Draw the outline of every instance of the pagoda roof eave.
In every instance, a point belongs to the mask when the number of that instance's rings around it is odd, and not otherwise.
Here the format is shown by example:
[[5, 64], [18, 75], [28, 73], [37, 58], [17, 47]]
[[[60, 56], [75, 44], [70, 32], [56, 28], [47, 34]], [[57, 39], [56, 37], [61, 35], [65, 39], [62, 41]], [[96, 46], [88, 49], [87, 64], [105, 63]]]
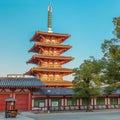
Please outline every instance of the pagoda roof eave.
[[63, 36], [63, 41], [71, 36], [69, 34], [65, 34], [55, 33], [45, 32], [41, 31], [37, 31], [34, 35], [30, 40], [31, 41], [35, 41], [39, 36], [40, 38], [40, 35], [48, 36], [61, 37], [62, 38]]
[[46, 60], [44, 59], [48, 60], [46, 59], [51, 60], [56, 60], [63, 61], [62, 64], [68, 63], [69, 62], [73, 60], [75, 58], [68, 56], [70, 57], [62, 56], [51, 56], [39, 55], [35, 54], [37, 55], [34, 55], [31, 59], [26, 62], [27, 63], [38, 64], [39, 59], [43, 59]]
[[67, 50], [72, 48], [72, 46], [68, 45], [64, 45], [54, 44], [50, 45], [52, 44], [49, 44], [37, 43], [39, 42], [35, 43], [34, 46], [27, 52], [39, 52], [39, 48], [40, 49], [39, 47], [47, 47], [53, 48], [64, 49], [63, 53], [64, 52], [67, 51]]
[[35, 67], [29, 70], [29, 71], [24, 74], [26, 75], [30, 75], [35, 76], [39, 73], [41, 72], [50, 73], [58, 73], [66, 75], [65, 76], [73, 73], [73, 69], [61, 68], [43, 68]]
[[35, 54], [37, 55], [32, 56], [38, 58], [43, 58], [56, 59], [75, 59], [73, 57], [69, 56], [50, 56], [39, 54]]
[[54, 86], [61, 87], [72, 87], [73, 86], [72, 83], [63, 83], [57, 82], [59, 83], [49, 82], [45, 82], [47, 81], [44, 82], [45, 86], [50, 87]]

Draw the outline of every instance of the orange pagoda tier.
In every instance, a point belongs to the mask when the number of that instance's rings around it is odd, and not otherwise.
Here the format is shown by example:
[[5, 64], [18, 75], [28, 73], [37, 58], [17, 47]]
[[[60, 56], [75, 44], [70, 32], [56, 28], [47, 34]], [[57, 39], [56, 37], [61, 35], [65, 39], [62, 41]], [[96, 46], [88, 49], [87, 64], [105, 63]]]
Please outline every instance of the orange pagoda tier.
[[[40, 31], [36, 32], [31, 41], [35, 42], [35, 43], [31, 49], [30, 48], [29, 52], [34, 52], [38, 54], [33, 55], [31, 59], [26, 62], [29, 63], [35, 64], [38, 66], [31, 69], [27, 72], [25, 74], [27, 75], [38, 76], [41, 81], [47, 86], [45, 87], [66, 87], [64, 88], [72, 87], [72, 83], [69, 81], [63, 80], [63, 77], [68, 75], [72, 74], [72, 69], [64, 68], [61, 66], [73, 60], [74, 59], [73, 57], [61, 56], [61, 54], [65, 52], [71, 48], [73, 46], [65, 45], [60, 44], [66, 40], [66, 39], [70, 37], [70, 35], [69, 34], [65, 34], [53, 33], [49, 27], [50, 25], [48, 27], [48, 32], [44, 32]], [[49, 18], [48, 21], [50, 24]], [[48, 14], [49, 16], [49, 13]]]

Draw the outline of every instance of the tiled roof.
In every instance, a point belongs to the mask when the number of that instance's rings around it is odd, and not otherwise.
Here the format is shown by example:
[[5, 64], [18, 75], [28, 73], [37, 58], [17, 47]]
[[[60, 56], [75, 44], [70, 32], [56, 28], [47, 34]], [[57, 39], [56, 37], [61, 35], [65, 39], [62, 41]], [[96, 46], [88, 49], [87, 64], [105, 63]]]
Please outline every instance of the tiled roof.
[[34, 89], [33, 92], [43, 94], [56, 95], [73, 95], [74, 93], [72, 89], [73, 88], [40, 88], [38, 89]]
[[[73, 89], [71, 88], [34, 88], [33, 90], [33, 94], [37, 94], [48, 95], [73, 95], [74, 93]], [[120, 94], [120, 89], [118, 89], [112, 93], [112, 95], [116, 95]], [[100, 92], [105, 95], [104, 89], [100, 89]]]
[[15, 78], [3, 77], [1, 78], [0, 79], [0, 88], [13, 88], [17, 87], [17, 88], [21, 87], [25, 87], [28, 88], [26, 87], [31, 88], [38, 88], [44, 86], [44, 85], [39, 79], [35, 78]]
[[[120, 94], [120, 89], [117, 89], [113, 91], [111, 95], [113, 95]], [[105, 88], [101, 88], [100, 90], [101, 94], [105, 94], [103, 95], [107, 94], [105, 92]]]
[[120, 94], [120, 89], [117, 89], [117, 90], [112, 93], [114, 94]]

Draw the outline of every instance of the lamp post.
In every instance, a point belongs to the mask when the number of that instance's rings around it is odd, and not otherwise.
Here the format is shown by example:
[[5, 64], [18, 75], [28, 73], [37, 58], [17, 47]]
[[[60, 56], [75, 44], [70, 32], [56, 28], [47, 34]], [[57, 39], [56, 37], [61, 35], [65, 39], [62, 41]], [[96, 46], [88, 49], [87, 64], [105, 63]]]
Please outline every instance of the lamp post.
[[47, 108], [49, 114], [50, 112], [50, 108], [49, 101], [49, 97], [51, 90], [48, 89], [47, 92]]

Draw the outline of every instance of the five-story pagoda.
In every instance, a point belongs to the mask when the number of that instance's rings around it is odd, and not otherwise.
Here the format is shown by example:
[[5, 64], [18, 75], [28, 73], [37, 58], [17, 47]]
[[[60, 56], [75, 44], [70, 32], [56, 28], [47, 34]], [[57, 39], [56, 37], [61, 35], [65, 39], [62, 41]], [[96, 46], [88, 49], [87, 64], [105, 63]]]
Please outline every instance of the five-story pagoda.
[[29, 52], [33, 52], [37, 53], [28, 61], [26, 62], [29, 63], [35, 64], [38, 66], [31, 69], [27, 72], [24, 74], [29, 75], [38, 76], [41, 81], [47, 86], [45, 87], [72, 87], [72, 83], [69, 81], [63, 80], [63, 77], [67, 75], [72, 74], [72, 69], [62, 68], [62, 65], [71, 61], [74, 59], [73, 57], [61, 56], [61, 54], [73, 47], [72, 46], [66, 45], [64, 45], [60, 44], [66, 40], [66, 39], [70, 37], [70, 35], [68, 34], [63, 34], [53, 33], [52, 30], [52, 19], [51, 21], [52, 15], [52, 8], [50, 4], [48, 7], [48, 32], [44, 32], [40, 31], [36, 32], [31, 41], [35, 42], [35, 43], [31, 49], [30, 48]]

